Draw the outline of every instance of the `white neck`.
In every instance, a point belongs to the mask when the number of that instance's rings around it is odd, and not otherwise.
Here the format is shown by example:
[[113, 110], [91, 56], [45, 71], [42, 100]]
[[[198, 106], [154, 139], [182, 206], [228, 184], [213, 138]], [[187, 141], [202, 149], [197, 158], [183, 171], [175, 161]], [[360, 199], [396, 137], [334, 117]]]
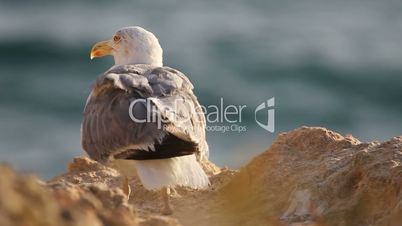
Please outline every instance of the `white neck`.
[[156, 43], [146, 42], [146, 43], [138, 45], [133, 44], [113, 54], [114, 55], [115, 65], [130, 64], [147, 64], [155, 66], [163, 66], [163, 51], [159, 44], [160, 43]]
[[147, 64], [155, 66], [163, 66], [163, 62], [162, 57], [155, 55], [137, 54], [133, 54], [135, 55], [129, 57], [125, 56], [121, 56], [117, 55], [114, 56], [115, 65], [132, 64]]

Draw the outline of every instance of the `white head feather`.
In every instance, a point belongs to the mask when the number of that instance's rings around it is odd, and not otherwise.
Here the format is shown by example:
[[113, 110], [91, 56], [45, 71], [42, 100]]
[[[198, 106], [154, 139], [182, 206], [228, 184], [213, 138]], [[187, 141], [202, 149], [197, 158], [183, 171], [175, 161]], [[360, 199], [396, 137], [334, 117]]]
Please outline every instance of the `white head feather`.
[[148, 31], [143, 28], [136, 26], [122, 28], [116, 32], [112, 40], [113, 44], [113, 49], [111, 53], [114, 57], [115, 65], [130, 64], [147, 64], [157, 66], [163, 66], [163, 51], [160, 45], [158, 40], [154, 34]]

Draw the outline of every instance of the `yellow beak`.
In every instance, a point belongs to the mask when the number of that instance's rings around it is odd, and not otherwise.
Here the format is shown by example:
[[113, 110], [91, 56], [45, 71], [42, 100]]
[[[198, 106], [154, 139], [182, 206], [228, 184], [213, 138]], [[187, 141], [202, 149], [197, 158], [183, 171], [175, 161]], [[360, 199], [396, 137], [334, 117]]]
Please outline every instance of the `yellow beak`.
[[93, 58], [102, 57], [108, 55], [112, 55], [112, 52], [113, 48], [110, 40], [106, 40], [108, 41], [102, 41], [95, 44], [92, 48], [91, 53], [90, 51], [90, 55], [91, 61]]

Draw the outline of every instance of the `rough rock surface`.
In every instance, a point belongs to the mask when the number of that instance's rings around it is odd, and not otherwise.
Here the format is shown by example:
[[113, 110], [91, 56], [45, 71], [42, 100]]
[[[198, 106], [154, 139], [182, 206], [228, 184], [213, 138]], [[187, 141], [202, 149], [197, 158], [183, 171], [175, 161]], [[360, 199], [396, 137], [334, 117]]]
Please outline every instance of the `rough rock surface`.
[[206, 192], [177, 187], [171, 195], [174, 212], [172, 216], [162, 216], [159, 211], [161, 203], [157, 192], [145, 190], [137, 178], [132, 178], [130, 182], [132, 189], [130, 201], [127, 201], [120, 187], [122, 180], [117, 171], [84, 157], [77, 157], [68, 165], [68, 172], [44, 183], [33, 177], [22, 175], [18, 175], [7, 166], [0, 166], [0, 226], [92, 225], [96, 226], [155, 225], [227, 226], [240, 225], [299, 225], [354, 226], [364, 225], [383, 226], [402, 226], [402, 137], [396, 137], [386, 142], [362, 143], [351, 136], [344, 137], [334, 132], [321, 128], [304, 127], [286, 133], [280, 134], [268, 150], [253, 159], [249, 164], [237, 171], [217, 167], [211, 162], [203, 163], [210, 176], [211, 186]]
[[227, 209], [230, 215], [235, 216], [234, 222], [242, 222], [246, 225], [313, 225], [348, 226], [371, 225], [402, 225], [402, 137], [396, 137], [384, 143], [375, 142], [369, 143], [362, 143], [351, 136], [344, 137], [334, 132], [321, 128], [312, 128], [304, 127], [280, 135], [268, 150], [251, 161], [222, 191], [228, 198]]

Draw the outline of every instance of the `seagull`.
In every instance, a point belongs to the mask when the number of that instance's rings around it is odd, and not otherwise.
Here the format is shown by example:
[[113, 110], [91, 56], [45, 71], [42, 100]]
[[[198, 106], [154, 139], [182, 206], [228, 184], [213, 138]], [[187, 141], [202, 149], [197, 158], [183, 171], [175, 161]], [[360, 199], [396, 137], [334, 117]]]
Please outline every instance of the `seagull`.
[[189, 79], [180, 71], [163, 65], [163, 51], [156, 36], [143, 28], [136, 26], [122, 28], [117, 31], [110, 40], [98, 42], [93, 47], [90, 54], [91, 59], [111, 55], [114, 59], [115, 65], [97, 78], [88, 97], [83, 114], [83, 120], [81, 126], [81, 141], [82, 147], [91, 158], [105, 164], [109, 164], [117, 169], [124, 177], [122, 184], [123, 191], [129, 198], [131, 189], [128, 182], [129, 177], [137, 174], [145, 189], [160, 191], [163, 202], [162, 214], [172, 214], [173, 210], [169, 202], [170, 190], [177, 186], [189, 187], [195, 189], [206, 189], [209, 184], [209, 179], [202, 167], [201, 162], [207, 160], [209, 152], [205, 134], [206, 119], [200, 104], [193, 92], [193, 86]]

